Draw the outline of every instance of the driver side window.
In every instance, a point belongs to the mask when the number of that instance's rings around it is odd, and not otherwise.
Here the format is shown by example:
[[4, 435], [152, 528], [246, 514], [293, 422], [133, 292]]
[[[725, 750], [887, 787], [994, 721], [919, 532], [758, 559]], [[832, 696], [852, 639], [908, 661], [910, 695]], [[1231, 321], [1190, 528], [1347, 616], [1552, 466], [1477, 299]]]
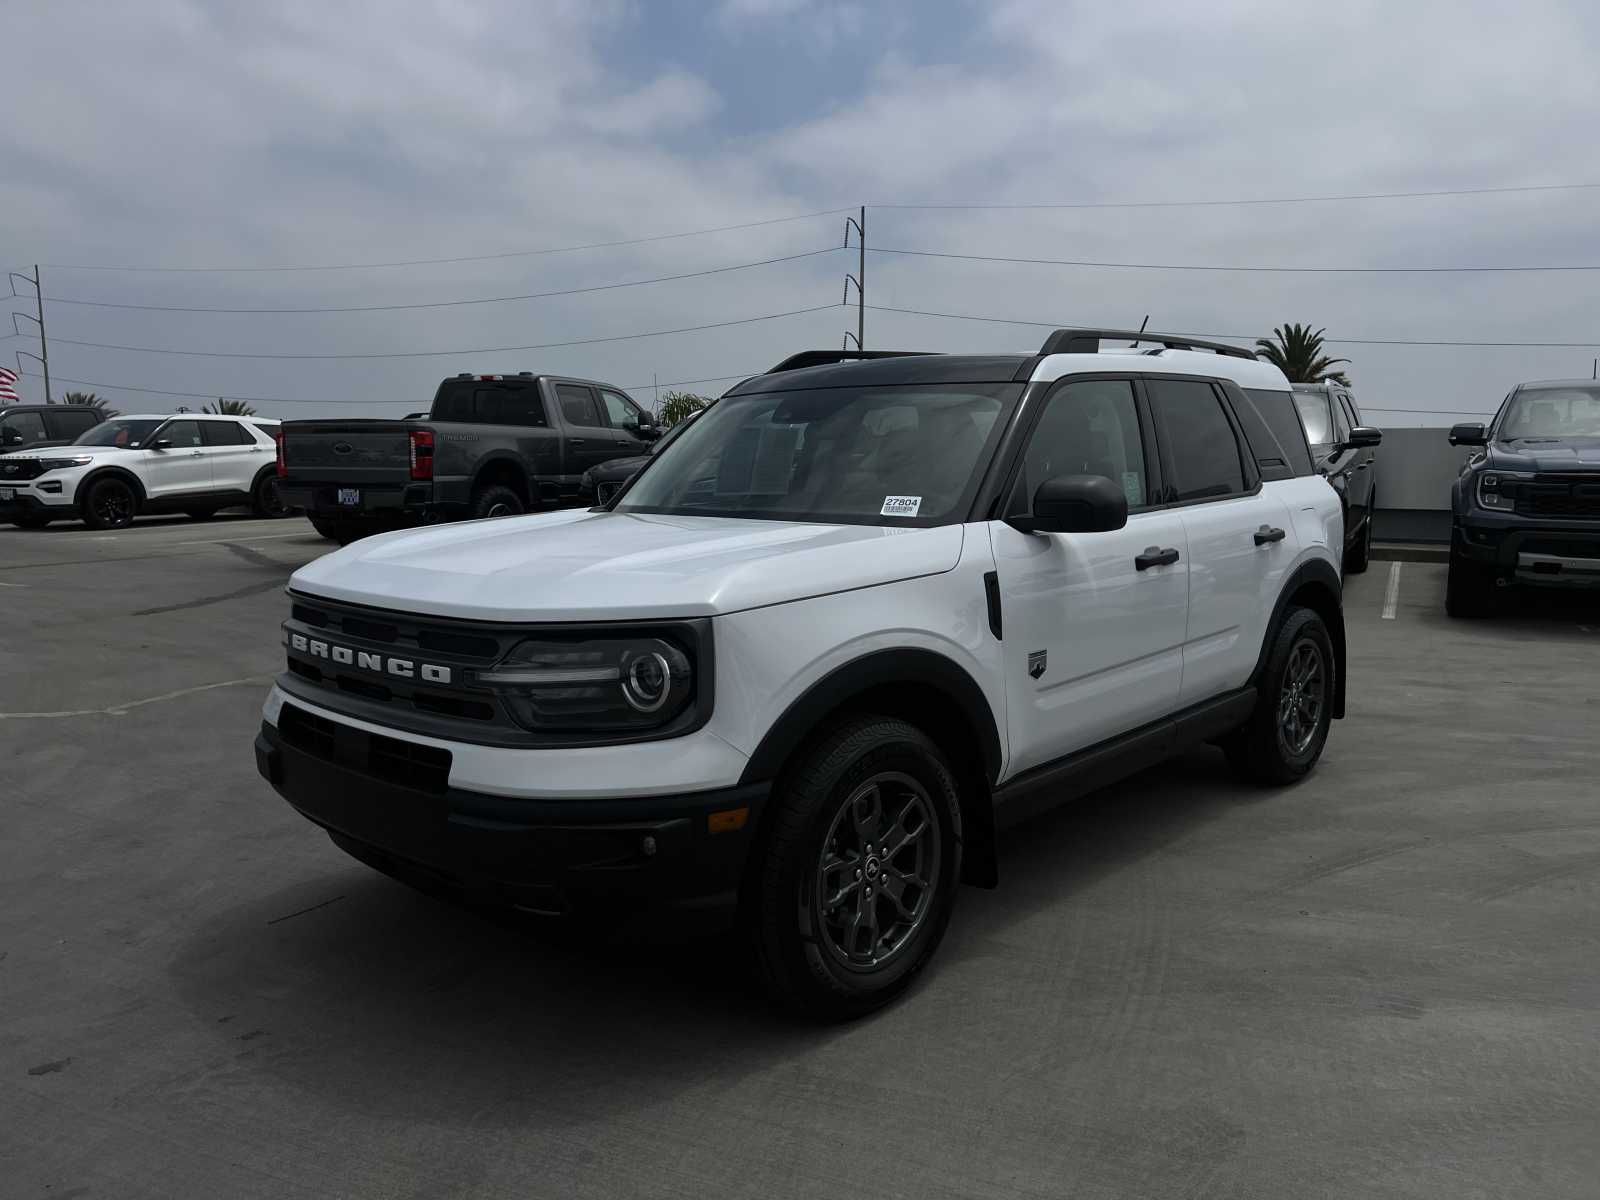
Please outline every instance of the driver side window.
[[170, 441], [172, 449], [184, 449], [197, 448], [203, 445], [199, 421], [172, 421], [161, 427], [155, 436], [155, 441]]
[[637, 428], [639, 420], [639, 410], [623, 396], [614, 392], [602, 390], [600, 394], [611, 426], [616, 429]]
[[1029, 440], [1012, 508], [1022, 511], [1030, 510], [1034, 491], [1047, 479], [1064, 475], [1098, 475], [1108, 477], [1123, 491], [1131, 511], [1149, 505], [1143, 442], [1130, 380], [1086, 380], [1068, 383], [1053, 392]]

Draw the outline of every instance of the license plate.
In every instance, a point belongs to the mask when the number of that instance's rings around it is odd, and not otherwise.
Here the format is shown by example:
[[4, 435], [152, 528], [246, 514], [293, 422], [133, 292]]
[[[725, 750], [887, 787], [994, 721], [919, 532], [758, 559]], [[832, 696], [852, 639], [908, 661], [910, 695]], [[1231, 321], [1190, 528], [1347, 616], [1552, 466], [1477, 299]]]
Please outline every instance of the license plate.
[[15, 496], [15, 489], [9, 488], [0, 488], [0, 500], [12, 500]]
[[360, 506], [360, 488], [339, 488], [337, 492], [337, 503], [342, 506]]

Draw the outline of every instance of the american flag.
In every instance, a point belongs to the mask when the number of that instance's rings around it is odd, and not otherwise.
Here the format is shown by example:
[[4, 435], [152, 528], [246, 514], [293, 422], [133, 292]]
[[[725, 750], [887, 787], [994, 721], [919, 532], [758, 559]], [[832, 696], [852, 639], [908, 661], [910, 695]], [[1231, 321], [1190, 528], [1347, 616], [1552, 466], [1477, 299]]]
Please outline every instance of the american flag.
[[14, 387], [19, 379], [17, 373], [7, 368], [0, 367], [0, 404], [19, 402], [20, 397]]

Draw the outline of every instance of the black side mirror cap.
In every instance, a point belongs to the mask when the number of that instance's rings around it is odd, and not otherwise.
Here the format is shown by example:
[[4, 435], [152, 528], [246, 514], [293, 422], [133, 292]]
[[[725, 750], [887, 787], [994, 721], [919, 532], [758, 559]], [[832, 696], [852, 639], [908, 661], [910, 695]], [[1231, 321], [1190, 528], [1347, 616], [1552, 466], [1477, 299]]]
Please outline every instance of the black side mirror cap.
[[1349, 435], [1344, 444], [1346, 448], [1370, 448], [1380, 446], [1383, 436], [1381, 431], [1375, 428], [1364, 426], [1355, 426], [1350, 431]]
[[1454, 446], [1476, 446], [1485, 445], [1487, 441], [1486, 426], [1481, 423], [1462, 423], [1452, 426], [1449, 435], [1449, 443]]
[[158, 450], [166, 450], [171, 448], [173, 444], [172, 440], [163, 438], [156, 441], [150, 444], [149, 449]]
[[1040, 484], [1033, 497], [1033, 510], [1030, 514], [1009, 519], [1007, 523], [1024, 533], [1079, 533], [1112, 531], [1125, 527], [1128, 516], [1128, 501], [1123, 489], [1108, 477], [1096, 475], [1065, 475], [1049, 479]]

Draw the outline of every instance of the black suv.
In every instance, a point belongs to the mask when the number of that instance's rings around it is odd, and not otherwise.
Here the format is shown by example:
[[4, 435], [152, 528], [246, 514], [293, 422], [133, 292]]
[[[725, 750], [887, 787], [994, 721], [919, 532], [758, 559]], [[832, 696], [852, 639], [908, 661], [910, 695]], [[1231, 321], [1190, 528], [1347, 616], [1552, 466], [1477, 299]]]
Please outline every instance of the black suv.
[[0, 408], [0, 453], [11, 453], [39, 447], [68, 445], [105, 419], [100, 409], [84, 405], [29, 405]]
[[1293, 384], [1294, 399], [1304, 427], [1317, 471], [1326, 477], [1340, 496], [1344, 517], [1343, 567], [1346, 574], [1364, 573], [1370, 560], [1376, 496], [1377, 470], [1375, 448], [1381, 444], [1381, 432], [1364, 424], [1351, 392], [1343, 385], [1330, 382], [1319, 384]]
[[1446, 599], [1447, 612], [1454, 617], [1481, 616], [1492, 610], [1499, 592], [1512, 584], [1576, 587], [1600, 587], [1600, 381], [1524, 382], [1511, 391], [1488, 426], [1473, 422], [1452, 427], [1449, 438], [1451, 445], [1483, 447], [1465, 463], [1452, 489], [1453, 528]]

